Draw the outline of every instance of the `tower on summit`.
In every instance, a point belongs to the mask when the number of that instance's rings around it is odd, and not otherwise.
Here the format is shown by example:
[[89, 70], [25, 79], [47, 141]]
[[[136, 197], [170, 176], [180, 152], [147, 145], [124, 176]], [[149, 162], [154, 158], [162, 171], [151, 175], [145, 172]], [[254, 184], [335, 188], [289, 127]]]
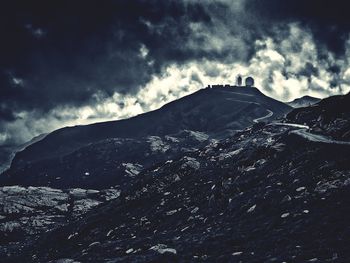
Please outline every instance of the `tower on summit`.
[[236, 79], [236, 85], [239, 87], [243, 86], [242, 85], [242, 79], [241, 75], [238, 75]]

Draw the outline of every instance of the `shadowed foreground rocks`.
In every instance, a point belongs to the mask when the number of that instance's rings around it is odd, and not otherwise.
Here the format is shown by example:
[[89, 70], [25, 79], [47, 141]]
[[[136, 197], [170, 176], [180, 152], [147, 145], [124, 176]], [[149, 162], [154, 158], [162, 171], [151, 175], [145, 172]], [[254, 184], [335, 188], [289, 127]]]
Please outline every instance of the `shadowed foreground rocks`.
[[297, 128], [267, 125], [261, 123], [219, 143], [212, 143], [188, 156], [161, 164], [143, 173], [129, 191], [123, 193], [119, 198], [91, 211], [81, 219], [46, 234], [24, 248], [18, 257], [9, 258], [7, 262], [18, 262], [24, 259], [32, 258], [33, 262], [71, 262], [54, 260], [69, 259], [79, 262], [187, 262], [191, 261], [258, 262], [345, 262], [350, 259], [349, 247], [350, 243], [350, 207], [348, 202], [350, 195], [350, 164], [349, 159], [350, 147], [346, 145], [336, 145], [312, 142], [289, 132]]
[[[103, 201], [97, 206], [57, 227], [11, 244], [4, 242], [0, 255], [3, 262], [196, 262], [350, 262], [350, 228], [350, 147], [346, 131], [350, 125], [348, 95], [325, 99], [311, 107], [294, 110], [278, 123], [258, 123], [222, 140], [203, 140], [202, 144], [169, 159], [152, 164], [137, 173], [116, 199]], [[127, 170], [131, 173], [138, 167], [127, 165]], [[331, 109], [331, 105], [339, 105], [338, 109]]]

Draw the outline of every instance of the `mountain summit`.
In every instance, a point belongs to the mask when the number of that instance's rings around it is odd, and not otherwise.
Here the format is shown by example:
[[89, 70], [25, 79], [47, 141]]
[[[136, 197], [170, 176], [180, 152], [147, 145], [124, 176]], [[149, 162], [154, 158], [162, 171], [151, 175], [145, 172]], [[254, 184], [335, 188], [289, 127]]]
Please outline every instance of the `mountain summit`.
[[193, 151], [204, 141], [223, 138], [254, 123], [270, 120], [284, 115], [291, 109], [288, 105], [267, 96], [254, 87], [212, 86], [165, 105], [157, 110], [123, 120], [99, 123], [84, 126], [68, 127], [54, 131], [41, 140], [29, 146], [15, 156], [10, 169], [3, 174], [1, 184], [13, 184], [60, 187], [104, 187], [126, 183], [142, 170], [152, 166], [158, 162], [172, 159], [181, 153], [188, 151]]

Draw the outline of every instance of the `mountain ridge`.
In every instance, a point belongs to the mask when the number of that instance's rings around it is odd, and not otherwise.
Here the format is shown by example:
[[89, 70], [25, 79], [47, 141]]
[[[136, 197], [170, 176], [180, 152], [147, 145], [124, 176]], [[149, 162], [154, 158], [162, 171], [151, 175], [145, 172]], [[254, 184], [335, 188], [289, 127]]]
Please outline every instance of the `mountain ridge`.
[[[182, 131], [204, 132], [209, 140], [223, 138], [256, 122], [273, 118], [281, 117], [292, 109], [283, 103], [266, 96], [262, 92], [255, 88], [231, 87], [233, 88], [206, 88], [165, 105], [159, 109], [127, 119], [59, 129], [53, 132], [38, 142], [30, 145], [21, 152], [17, 153], [12, 162], [10, 169], [5, 172], [0, 179], [0, 184], [19, 184], [39, 186], [62, 187], [86, 187], [97, 188], [110, 186], [114, 180], [116, 184], [128, 184], [129, 179], [124, 178], [128, 173], [126, 167], [128, 163], [136, 167], [142, 166], [144, 170], [159, 161], [173, 158], [200, 145], [201, 141], [194, 138], [190, 138], [190, 134], [181, 134]], [[164, 152], [151, 149], [155, 143], [165, 148]], [[169, 140], [168, 135], [175, 136], [177, 142]], [[100, 176], [104, 180], [97, 180], [95, 176]], [[157, 136], [151, 140], [149, 136]], [[123, 146], [129, 145], [128, 149]], [[124, 148], [124, 152], [119, 151]], [[150, 160], [149, 156], [153, 156]]]
[[[118, 129], [118, 127], [108, 127], [112, 124], [120, 124], [141, 119], [143, 121], [147, 121], [153, 117], [152, 115], [163, 114], [164, 109], [168, 111], [175, 105], [186, 102], [188, 100], [192, 100], [189, 102], [193, 103], [192, 99], [196, 99], [195, 97], [200, 95], [204, 93], [210, 92], [211, 94], [223, 92], [228, 92], [228, 94], [238, 94], [233, 90], [237, 90], [242, 92], [243, 96], [248, 95], [243, 92], [251, 92], [265, 96], [259, 90], [255, 88], [242, 88], [236, 87], [238, 88], [226, 89], [228, 88], [212, 89], [203, 89], [167, 104], [158, 109], [149, 112], [125, 119], [114, 121], [103, 122], [86, 125], [80, 125], [69, 127], [65, 127], [57, 130], [47, 135], [47, 139], [53, 136], [66, 131], [74, 131], [79, 134], [79, 137], [83, 136], [87, 133], [94, 133], [94, 130]], [[145, 133], [142, 134], [137, 127], [131, 127], [136, 129], [125, 131], [121, 130], [117, 137], [127, 137], [131, 136], [140, 137], [145, 135]], [[163, 131], [152, 130], [152, 134], [146, 134], [149, 135], [162, 135], [167, 134]], [[110, 130], [106, 137], [100, 136], [99, 139], [109, 138], [114, 136]], [[191, 130], [192, 127], [186, 127], [186, 129]], [[89, 127], [93, 131], [87, 131]], [[136, 134], [129, 134], [131, 133], [136, 131]], [[132, 125], [142, 125], [133, 123]], [[40, 141], [45, 142], [45, 139]], [[271, 100], [278, 101], [271, 98]], [[173, 129], [171, 132], [174, 133]], [[153, 123], [148, 123], [149, 125]], [[46, 153], [41, 154], [45, 155]], [[282, 106], [282, 102], [280, 102]]]
[[304, 96], [299, 98], [294, 99], [293, 101], [287, 102], [288, 105], [294, 108], [297, 108], [310, 106], [317, 103], [322, 100], [319, 98], [314, 97], [307, 95]]

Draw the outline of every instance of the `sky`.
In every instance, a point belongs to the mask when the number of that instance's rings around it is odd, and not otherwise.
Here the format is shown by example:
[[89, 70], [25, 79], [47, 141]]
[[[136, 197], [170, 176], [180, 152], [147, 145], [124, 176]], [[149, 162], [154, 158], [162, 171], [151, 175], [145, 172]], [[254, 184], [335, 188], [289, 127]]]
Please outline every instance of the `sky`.
[[5, 0], [0, 2], [0, 146], [20, 144], [40, 134], [49, 132], [60, 127], [126, 118], [158, 108], [166, 103], [198, 90], [210, 84], [234, 84], [237, 74], [254, 76], [258, 88], [268, 95], [282, 101], [288, 101], [306, 95], [323, 98], [334, 94], [344, 94], [350, 91], [350, 22], [347, 11], [347, 1], [339, 0], [328, 1], [322, 0], [112, 0], [21, 0]]

